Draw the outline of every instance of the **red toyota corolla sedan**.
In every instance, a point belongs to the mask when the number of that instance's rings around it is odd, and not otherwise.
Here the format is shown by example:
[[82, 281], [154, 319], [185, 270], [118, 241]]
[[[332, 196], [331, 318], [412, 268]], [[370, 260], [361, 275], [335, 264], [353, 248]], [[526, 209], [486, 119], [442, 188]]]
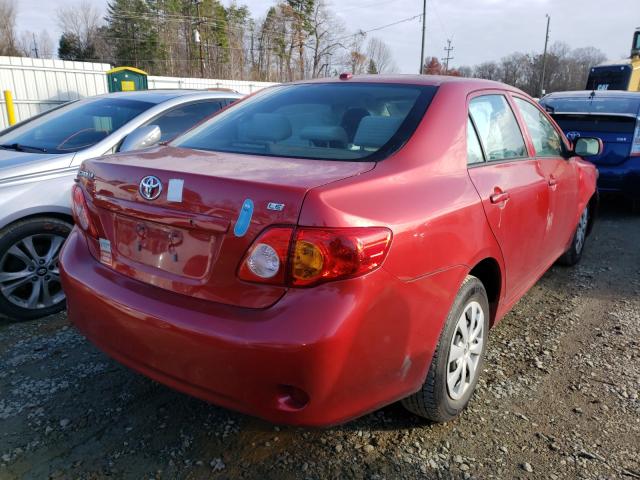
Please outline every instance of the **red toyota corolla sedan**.
[[435, 421], [450, 420], [466, 406], [476, 386], [490, 329], [557, 259], [569, 264], [579, 261], [596, 205], [596, 168], [578, 157], [598, 154], [599, 140], [582, 138], [573, 147], [545, 112], [522, 91], [495, 82], [434, 76], [356, 76], [344, 75], [339, 79], [281, 85], [264, 91], [237, 104], [166, 146], [84, 162], [73, 192], [76, 225], [61, 254], [61, 272], [71, 321], [96, 345], [118, 361], [166, 385], [211, 402], [280, 423], [322, 425], [343, 422], [400, 399], [410, 411]]

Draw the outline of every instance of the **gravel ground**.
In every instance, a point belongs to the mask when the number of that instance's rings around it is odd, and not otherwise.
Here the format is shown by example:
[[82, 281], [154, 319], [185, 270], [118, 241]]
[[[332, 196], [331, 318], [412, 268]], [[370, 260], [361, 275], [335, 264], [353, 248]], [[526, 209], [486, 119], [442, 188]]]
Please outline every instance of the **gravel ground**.
[[405, 412], [399, 405], [392, 405], [346, 425], [327, 429], [280, 427], [201, 402], [157, 384], [113, 362], [84, 340], [68, 323], [65, 314], [20, 324], [0, 320], [0, 479], [27, 478], [169, 478], [200, 479], [247, 478], [251, 479], [338, 478], [528, 478], [640, 479], [640, 248], [640, 217], [629, 214], [621, 207], [607, 206], [589, 242], [583, 262], [576, 268], [553, 267], [490, 334], [488, 357], [478, 390], [469, 408], [459, 419], [443, 425], [429, 424]]

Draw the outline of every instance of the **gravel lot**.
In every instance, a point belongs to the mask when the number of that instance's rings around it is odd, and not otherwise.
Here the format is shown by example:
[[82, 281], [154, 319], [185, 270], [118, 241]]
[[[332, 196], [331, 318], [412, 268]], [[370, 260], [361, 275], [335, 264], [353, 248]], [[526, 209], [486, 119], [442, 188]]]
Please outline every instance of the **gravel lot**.
[[64, 314], [25, 323], [0, 322], [0, 479], [27, 478], [184, 478], [189, 479], [262, 478], [531, 478], [640, 479], [640, 216], [632, 216], [623, 207], [607, 205], [588, 244], [584, 260], [576, 269], [553, 267], [502, 322], [491, 332], [486, 366], [470, 408], [459, 419], [444, 425], [432, 425], [408, 414], [396, 404], [348, 424], [330, 429], [279, 427], [211, 405], [170, 390], [116, 364], [94, 348], [69, 325]]

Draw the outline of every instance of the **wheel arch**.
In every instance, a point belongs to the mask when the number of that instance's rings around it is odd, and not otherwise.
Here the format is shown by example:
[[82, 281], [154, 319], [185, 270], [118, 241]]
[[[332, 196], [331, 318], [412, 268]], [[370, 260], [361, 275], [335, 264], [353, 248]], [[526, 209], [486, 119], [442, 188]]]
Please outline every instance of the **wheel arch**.
[[498, 308], [502, 292], [503, 280], [503, 275], [498, 260], [492, 257], [486, 257], [478, 262], [470, 269], [469, 274], [479, 279], [483, 284], [487, 293], [490, 309], [490, 325], [492, 327], [496, 320]]
[[3, 219], [0, 225], [0, 230], [3, 230], [18, 222], [35, 218], [39, 218], [50, 217], [65, 221], [73, 225], [74, 223], [71, 210], [64, 208], [57, 209], [30, 209], [25, 211], [17, 212], [9, 217]]
[[598, 215], [599, 204], [600, 204], [599, 192], [596, 190], [595, 192], [589, 200], [588, 205], [589, 211], [589, 215], [587, 229], [587, 235], [589, 235], [593, 228], [596, 218]]

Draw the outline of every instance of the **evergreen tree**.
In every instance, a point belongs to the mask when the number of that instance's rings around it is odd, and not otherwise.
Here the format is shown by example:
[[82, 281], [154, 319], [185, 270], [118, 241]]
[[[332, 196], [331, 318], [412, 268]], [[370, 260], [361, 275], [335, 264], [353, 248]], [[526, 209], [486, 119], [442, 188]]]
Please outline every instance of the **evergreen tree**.
[[94, 61], [96, 57], [95, 46], [91, 43], [83, 47], [81, 40], [74, 34], [65, 31], [60, 37], [58, 49], [58, 57], [63, 60], [82, 61]]
[[368, 74], [377, 74], [379, 73], [375, 62], [373, 59], [370, 59], [367, 71]]
[[158, 3], [142, 0], [113, 0], [108, 3], [107, 10], [108, 34], [114, 45], [114, 63], [118, 65], [127, 65], [137, 67], [147, 71], [154, 72], [156, 65], [161, 62], [163, 57], [158, 39], [159, 20], [153, 21], [158, 18], [153, 9]]

